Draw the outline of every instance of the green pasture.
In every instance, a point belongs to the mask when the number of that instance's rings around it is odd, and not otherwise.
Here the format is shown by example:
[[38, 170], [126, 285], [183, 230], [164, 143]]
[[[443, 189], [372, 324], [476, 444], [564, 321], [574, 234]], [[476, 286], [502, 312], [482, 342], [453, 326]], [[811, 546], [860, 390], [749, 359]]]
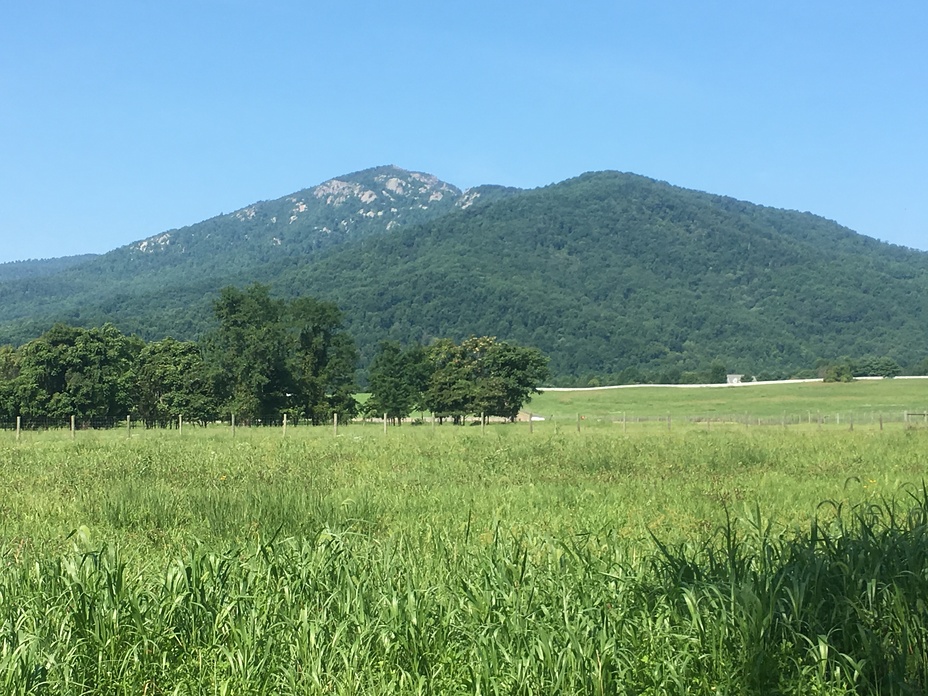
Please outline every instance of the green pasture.
[[526, 410], [546, 417], [553, 416], [562, 420], [576, 419], [577, 413], [594, 419], [651, 418], [659, 417], [728, 419], [739, 420], [745, 417], [778, 420], [786, 416], [794, 422], [823, 419], [830, 423], [842, 415], [846, 421], [853, 418], [859, 422], [870, 422], [882, 415], [885, 419], [902, 420], [906, 411], [924, 414], [928, 409], [928, 380], [914, 379], [884, 379], [880, 380], [860, 380], [848, 383], [745, 384], [734, 386], [704, 387], [665, 387], [643, 386], [573, 391], [546, 391], [533, 397]]
[[267, 428], [185, 427], [183, 432], [141, 429], [100, 431], [0, 433], [0, 671], [0, 692], [7, 694], [566, 694], [919, 693], [928, 687], [928, 496], [924, 488], [928, 431], [920, 422], [880, 429], [698, 428], [553, 427], [556, 422], [456, 426], [356, 424], [340, 428]]
[[[18, 444], [11, 432], [2, 439], [0, 485], [8, 493], [0, 503], [0, 529], [4, 538], [44, 549], [65, 550], [68, 532], [84, 524], [102, 540], [129, 542], [147, 552], [197, 540], [213, 543], [249, 543], [278, 532], [285, 535], [310, 534], [344, 516], [392, 535], [469, 526], [481, 533], [501, 527], [550, 535], [612, 534], [646, 544], [651, 531], [669, 539], [686, 539], [695, 531], [713, 529], [727, 514], [757, 504], [781, 525], [798, 524], [811, 518], [821, 500], [856, 503], [877, 493], [891, 495], [905, 485], [919, 484], [925, 472], [928, 429], [896, 426], [892, 431], [783, 431], [779, 427], [706, 431], [698, 428], [640, 430], [625, 436], [620, 429], [577, 429], [536, 423], [531, 434], [526, 423], [459, 426], [405, 425], [386, 429], [374, 424], [342, 426], [336, 438], [331, 428], [237, 428], [234, 438], [228, 426], [185, 427], [184, 432], [136, 429], [128, 439], [124, 429], [97, 431], [23, 433]], [[322, 511], [306, 515], [306, 507], [315, 505]]]

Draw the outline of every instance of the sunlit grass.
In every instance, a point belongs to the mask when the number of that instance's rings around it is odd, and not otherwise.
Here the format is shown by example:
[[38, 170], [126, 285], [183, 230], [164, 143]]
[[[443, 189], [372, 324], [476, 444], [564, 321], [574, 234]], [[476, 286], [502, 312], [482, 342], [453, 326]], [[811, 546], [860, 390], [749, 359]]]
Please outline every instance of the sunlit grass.
[[835, 429], [690, 425], [625, 431], [621, 426], [546, 422], [487, 426], [364, 427], [287, 429], [210, 428], [163, 431], [49, 433], [1, 434], [0, 454], [0, 671], [3, 693], [240, 693], [257, 694], [352, 693], [907, 693], [925, 689], [928, 576], [924, 481], [928, 430], [917, 427]]

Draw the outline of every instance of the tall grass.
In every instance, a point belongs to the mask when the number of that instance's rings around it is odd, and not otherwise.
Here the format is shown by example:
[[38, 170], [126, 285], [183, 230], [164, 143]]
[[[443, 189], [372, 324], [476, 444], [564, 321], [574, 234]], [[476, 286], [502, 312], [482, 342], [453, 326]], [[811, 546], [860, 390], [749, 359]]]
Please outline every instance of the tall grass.
[[204, 435], [173, 439], [97, 437], [0, 446], [5, 499], [0, 505], [0, 691], [5, 694], [549, 694], [924, 693], [928, 688], [928, 493], [924, 486], [924, 432], [775, 435], [708, 433], [629, 438], [604, 432], [531, 438], [508, 427], [481, 436], [477, 430], [409, 428], [386, 439], [358, 429], [337, 440], [315, 436], [220, 439]]

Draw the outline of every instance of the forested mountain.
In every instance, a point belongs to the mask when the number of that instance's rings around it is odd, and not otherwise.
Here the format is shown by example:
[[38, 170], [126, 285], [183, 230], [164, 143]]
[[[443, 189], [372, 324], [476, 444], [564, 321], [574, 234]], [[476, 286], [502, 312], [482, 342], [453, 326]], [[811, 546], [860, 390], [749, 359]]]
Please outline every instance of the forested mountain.
[[21, 277], [10, 283], [0, 274], [0, 342], [22, 343], [37, 336], [55, 321], [87, 326], [111, 321], [125, 331], [153, 339], [168, 333], [177, 336], [197, 336], [211, 319], [210, 299], [223, 286], [261, 280], [274, 284], [281, 270], [309, 263], [341, 245], [439, 217], [452, 211], [510, 195], [518, 190], [495, 186], [482, 186], [463, 192], [431, 175], [385, 166], [345, 175], [273, 201], [265, 201], [177, 230], [171, 230], [117, 249], [84, 264], [57, 273]]
[[[347, 309], [350, 327], [357, 336], [384, 335], [401, 341], [482, 332], [537, 346], [550, 355], [554, 375], [615, 374], [630, 368], [695, 370], [721, 359], [730, 370], [752, 374], [813, 366], [817, 358], [844, 355], [889, 355], [906, 365], [928, 354], [928, 254], [879, 243], [814, 215], [772, 209], [682, 189], [627, 174], [597, 173], [521, 194], [476, 210], [465, 211], [334, 254], [281, 280], [280, 291], [321, 293]], [[354, 278], [326, 289], [324, 278]]]
[[0, 283], [0, 342], [21, 342], [38, 335], [54, 320], [90, 325], [108, 321], [145, 337], [197, 338], [210, 323], [210, 302], [224, 285], [266, 281], [279, 296], [311, 295], [338, 303], [366, 361], [380, 339], [427, 342], [433, 338], [489, 335], [537, 347], [551, 357], [551, 374], [562, 378], [593, 375], [634, 380], [637, 369], [669, 376], [721, 362], [731, 371], [783, 375], [836, 356], [888, 355], [906, 368], [928, 355], [928, 254], [881, 243], [811, 214], [780, 210], [680, 188], [635, 175], [612, 172], [592, 173], [529, 192], [488, 186], [465, 193], [430, 176], [386, 167], [341, 177], [311, 189], [145, 240], [55, 275]]
[[53, 275], [69, 268], [81, 265], [98, 257], [94, 254], [79, 255], [46, 259], [34, 259], [10, 262], [0, 264], [0, 283], [22, 279]]

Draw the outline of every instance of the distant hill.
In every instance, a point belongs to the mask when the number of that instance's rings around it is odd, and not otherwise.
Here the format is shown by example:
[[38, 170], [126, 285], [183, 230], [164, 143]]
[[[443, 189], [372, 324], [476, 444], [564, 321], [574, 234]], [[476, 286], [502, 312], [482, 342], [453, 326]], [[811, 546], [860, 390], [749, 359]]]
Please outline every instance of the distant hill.
[[0, 283], [19, 280], [25, 278], [33, 278], [52, 275], [73, 267], [81, 265], [95, 259], [99, 255], [91, 254], [80, 255], [47, 259], [37, 259], [0, 263]]
[[539, 347], [551, 356], [552, 373], [563, 378], [647, 371], [695, 370], [719, 360], [731, 371], [786, 373], [811, 366], [819, 357], [890, 355], [905, 367], [928, 355], [928, 253], [880, 243], [813, 214], [773, 209], [618, 172], [591, 173], [529, 192], [488, 186], [465, 192], [427, 175], [386, 166], [334, 179], [314, 188], [138, 242], [57, 274], [0, 283], [0, 342], [28, 340], [55, 319], [92, 325], [107, 320], [146, 337], [197, 337], [211, 322], [209, 302], [222, 285], [268, 282], [279, 295], [311, 294], [339, 302], [366, 358], [381, 338], [427, 341], [434, 337], [488, 334]]

